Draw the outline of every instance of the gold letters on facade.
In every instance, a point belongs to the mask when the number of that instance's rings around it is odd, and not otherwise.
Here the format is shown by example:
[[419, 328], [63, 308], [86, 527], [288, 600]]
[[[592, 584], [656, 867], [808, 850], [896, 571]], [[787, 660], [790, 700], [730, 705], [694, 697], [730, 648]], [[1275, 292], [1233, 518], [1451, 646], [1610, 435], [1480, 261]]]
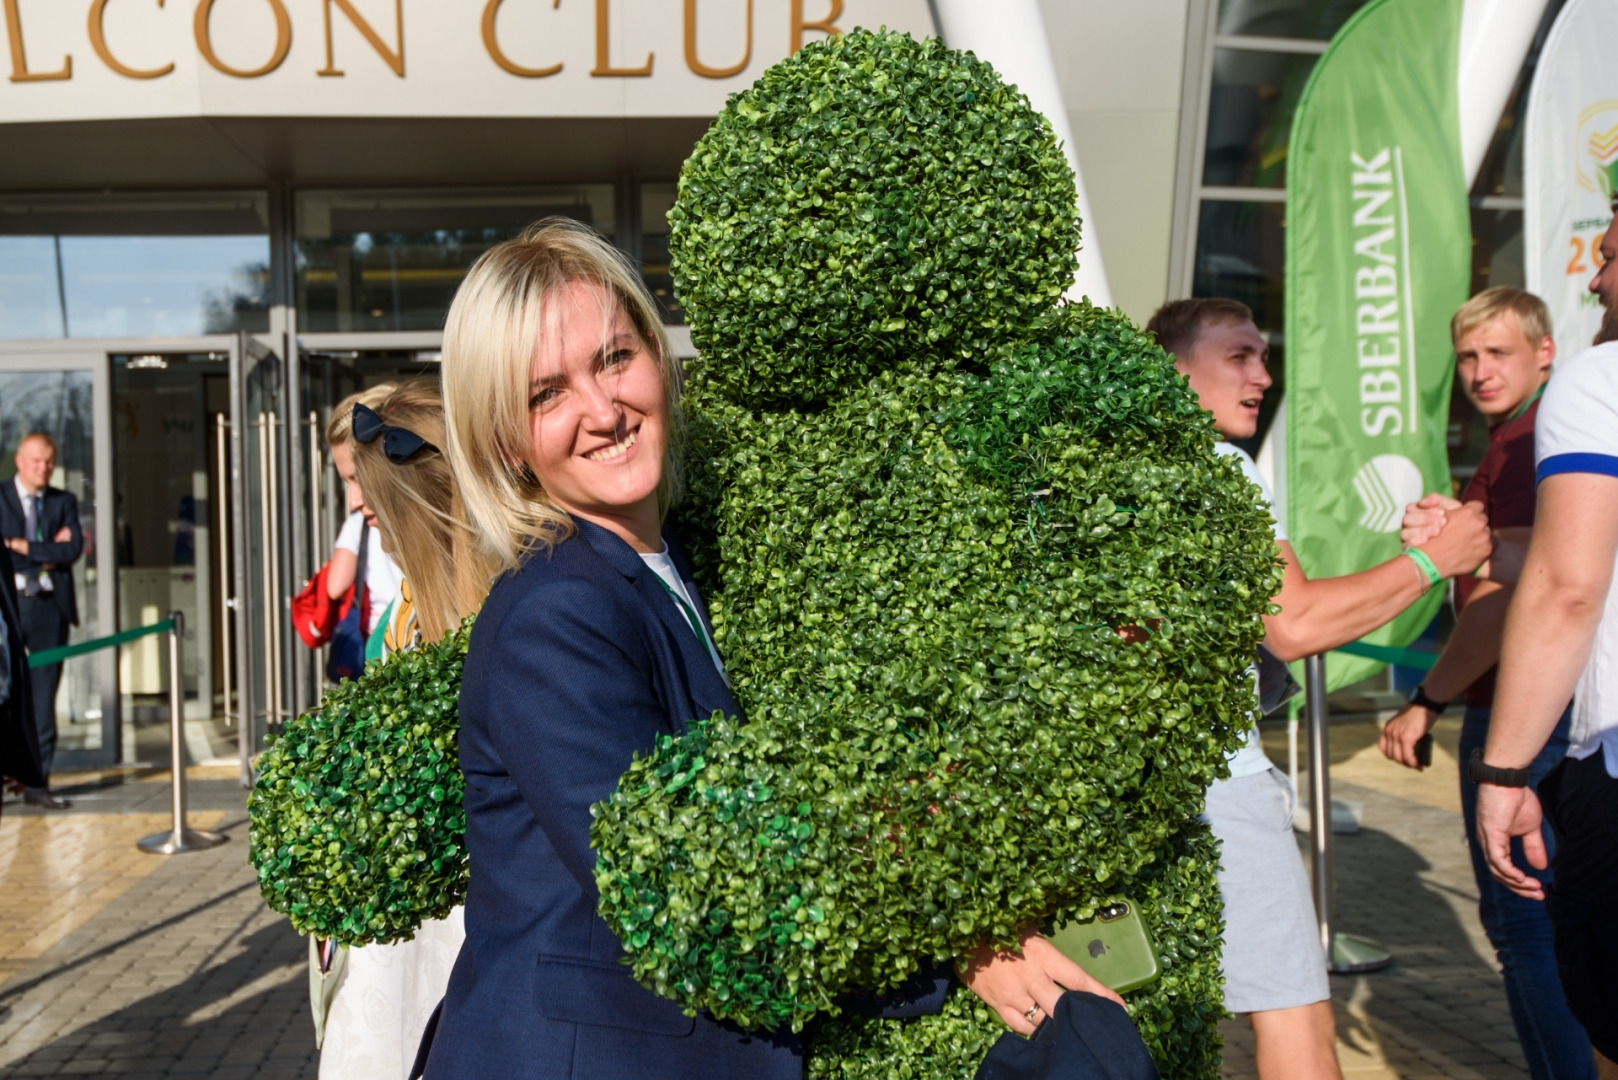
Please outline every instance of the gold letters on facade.
[[282, 0], [268, 0], [275, 16], [276, 28], [276, 46], [273, 54], [266, 64], [257, 69], [245, 70], [230, 67], [219, 58], [213, 48], [209, 28], [210, 16], [215, 0], [199, 0], [194, 19], [194, 35], [198, 49], [205, 61], [221, 73], [240, 78], [257, 78], [271, 73], [281, 65], [290, 50], [292, 29], [290, 18]]
[[708, 67], [699, 60], [697, 49], [697, 12], [698, 0], [684, 0], [684, 52], [687, 65], [692, 72], [705, 78], [720, 79], [732, 77], [745, 70], [750, 61], [753, 38], [753, 0], [746, 0], [746, 45], [741, 61], [733, 66], [725, 68]]
[[[496, 22], [499, 10], [505, 0], [488, 0], [482, 15], [482, 39], [488, 54], [501, 69], [511, 74], [527, 78], [541, 78], [555, 75], [564, 68], [561, 62], [542, 68], [531, 68], [516, 64], [505, 54], [498, 41], [496, 30]], [[558, 9], [562, 0], [553, 0], [553, 9]]]
[[794, 54], [804, 46], [804, 31], [809, 30], [821, 31], [831, 37], [843, 32], [834, 23], [842, 15], [844, 4], [843, 0], [830, 0], [829, 12], [823, 19], [816, 21], [806, 21], [804, 15], [804, 0], [791, 0], [791, 34], [792, 50]]
[[4, 12], [10, 50], [11, 70], [9, 81], [15, 83], [66, 80], [72, 77], [72, 59], [70, 55], [64, 57], [62, 69], [55, 72], [33, 73], [28, 70], [25, 54], [21, 21], [17, 0], [4, 0]]
[[[153, 79], [168, 75], [176, 66], [172, 61], [157, 69], [135, 69], [121, 62], [112, 53], [105, 40], [104, 17], [108, 0], [94, 0], [90, 9], [88, 21], [89, 38], [95, 53], [107, 67], [116, 73], [132, 79]], [[156, 0], [158, 7], [162, 7], [165, 0]]]
[[332, 5], [334, 1], [394, 73], [401, 78], [405, 77], [403, 36], [402, 0], [395, 0], [396, 16], [396, 50], [391, 50], [366, 20], [353, 6], [350, 0], [323, 0], [326, 58], [325, 67], [317, 71], [318, 76], [343, 76], [345, 72], [335, 67], [333, 56], [332, 23]]
[[[264, 65], [250, 70], [232, 67], [218, 56], [211, 41], [210, 20], [216, 0], [196, 0], [192, 31], [202, 60], [223, 74], [242, 79], [260, 78], [277, 70], [288, 56], [292, 41], [292, 21], [283, 0], [267, 0], [275, 19], [276, 38], [272, 55]], [[395, 42], [392, 48], [349, 0], [320, 0], [324, 16], [325, 64], [316, 75], [339, 78], [346, 73], [335, 65], [332, 8], [334, 3], [398, 78], [405, 78], [403, 0], [395, 0]], [[746, 0], [745, 46], [739, 63], [719, 68], [702, 63], [698, 50], [697, 25], [699, 0], [683, 0], [684, 61], [691, 72], [706, 79], [727, 79], [742, 73], [752, 61], [754, 0]], [[1, 0], [11, 62], [10, 83], [70, 80], [73, 72], [72, 55], [64, 55], [59, 71], [31, 72], [27, 64], [19, 0]], [[164, 77], [176, 69], [173, 61], [151, 69], [134, 68], [117, 58], [106, 38], [105, 15], [110, 0], [90, 0], [88, 15], [88, 35], [91, 47], [102, 63], [113, 72], [130, 79], [149, 80]], [[611, 58], [611, 0], [595, 0], [595, 64], [590, 73], [594, 77], [651, 77], [656, 53], [649, 51], [641, 67], [614, 67]], [[481, 19], [482, 42], [490, 58], [502, 71], [524, 78], [545, 78], [562, 72], [564, 63], [529, 68], [511, 59], [498, 40], [497, 19], [505, 0], [486, 0]], [[844, 0], [816, 0], [827, 4], [827, 13], [820, 19], [805, 18], [805, 0], [790, 0], [791, 49], [795, 52], [802, 48], [808, 30], [835, 36], [843, 31], [835, 24], [844, 12]], [[560, 9], [561, 0], [552, 0], [553, 9]], [[161, 9], [166, 0], [154, 0]]]
[[609, 0], [596, 0], [596, 63], [590, 74], [595, 77], [613, 76], [620, 77], [646, 77], [652, 74], [655, 53], [649, 52], [644, 66], [639, 68], [615, 68], [611, 66], [609, 33], [610, 27]]

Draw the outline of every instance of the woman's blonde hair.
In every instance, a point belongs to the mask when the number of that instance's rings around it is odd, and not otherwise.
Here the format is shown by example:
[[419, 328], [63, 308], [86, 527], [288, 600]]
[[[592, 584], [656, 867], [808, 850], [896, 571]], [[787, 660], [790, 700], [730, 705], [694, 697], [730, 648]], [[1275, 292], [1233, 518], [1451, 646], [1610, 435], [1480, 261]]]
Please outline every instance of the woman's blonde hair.
[[363, 404], [373, 409], [398, 387], [396, 383], [384, 382], [349, 395], [340, 401], [334, 408], [325, 430], [325, 436], [328, 446], [334, 447], [350, 442], [353, 409], [356, 404]]
[[402, 463], [387, 459], [382, 437], [368, 442], [351, 441], [357, 478], [368, 504], [377, 515], [384, 549], [399, 563], [409, 586], [423, 640], [435, 641], [483, 602], [497, 567], [477, 541], [468, 522], [448, 460], [441, 449], [445, 441], [443, 397], [436, 379], [420, 378], [403, 382], [375, 404], [367, 403], [385, 424], [410, 430], [430, 444]]
[[470, 521], [492, 558], [503, 568], [515, 568], [531, 546], [548, 547], [572, 534], [572, 519], [552, 501], [526, 464], [531, 451], [529, 397], [536, 350], [553, 326], [555, 300], [569, 284], [587, 283], [599, 288], [603, 297], [603, 337], [616, 311], [625, 313], [663, 375], [669, 431], [659, 495], [660, 510], [666, 512], [678, 494], [681, 435], [680, 370], [672, 361], [656, 304], [630, 260], [589, 227], [567, 219], [549, 218], [530, 226], [521, 236], [493, 247], [476, 262], [461, 285], [449, 311], [443, 340], [442, 367], [449, 456]]

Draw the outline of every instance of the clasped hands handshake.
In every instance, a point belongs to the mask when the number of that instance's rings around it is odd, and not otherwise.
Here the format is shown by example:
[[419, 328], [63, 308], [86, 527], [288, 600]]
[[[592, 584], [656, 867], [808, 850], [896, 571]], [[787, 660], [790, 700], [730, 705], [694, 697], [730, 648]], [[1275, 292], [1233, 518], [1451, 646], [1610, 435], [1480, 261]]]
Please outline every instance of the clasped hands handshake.
[[[1470, 573], [1479, 578], [1502, 584], [1515, 583], [1521, 571], [1531, 530], [1512, 528], [1490, 531], [1481, 503], [1464, 503], [1435, 493], [1405, 507], [1400, 536], [1404, 548], [1422, 547], [1447, 577]], [[1378, 747], [1389, 760], [1413, 769], [1420, 769], [1416, 746], [1431, 731], [1439, 714], [1414, 702], [1399, 711], [1383, 728]], [[1438, 549], [1457, 526], [1464, 533], [1466, 557], [1447, 566], [1439, 560]], [[1476, 544], [1480, 531], [1485, 544], [1483, 557], [1478, 560]], [[1457, 535], [1449, 538], [1460, 541], [1463, 536]]]

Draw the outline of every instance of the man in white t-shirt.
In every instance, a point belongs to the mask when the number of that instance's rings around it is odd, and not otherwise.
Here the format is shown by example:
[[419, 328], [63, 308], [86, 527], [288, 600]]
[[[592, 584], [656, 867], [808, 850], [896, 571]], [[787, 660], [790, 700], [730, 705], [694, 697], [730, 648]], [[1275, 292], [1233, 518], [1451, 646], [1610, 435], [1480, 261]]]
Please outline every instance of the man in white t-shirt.
[[[1589, 287], [1602, 299], [1607, 314], [1596, 345], [1558, 366], [1541, 401], [1536, 430], [1537, 523], [1506, 623], [1493, 719], [1487, 742], [1468, 762], [1468, 774], [1478, 785], [1477, 828], [1493, 876], [1522, 896], [1544, 899], [1552, 925], [1558, 971], [1570, 1009], [1587, 1031], [1601, 1080], [1618, 1080], [1618, 591], [1611, 588], [1618, 559], [1618, 341], [1603, 341], [1618, 334], [1618, 220], [1615, 216], [1599, 248], [1603, 265]], [[1538, 796], [1527, 786], [1528, 768], [1553, 731], [1568, 697], [1575, 701], [1567, 757], [1540, 782]], [[1556, 843], [1549, 889], [1512, 862], [1512, 839], [1518, 838], [1530, 865], [1543, 870], [1550, 861], [1539, 826], [1548, 819]]]
[[[1326, 966], [1308, 884], [1290, 826], [1295, 795], [1288, 780], [1264, 755], [1255, 725], [1246, 744], [1230, 758], [1230, 778], [1215, 782], [1208, 791], [1205, 818], [1223, 846], [1219, 873], [1226, 925], [1223, 961], [1227, 1009], [1247, 1015], [1255, 1033], [1256, 1063], [1260, 1080], [1340, 1080]], [[1266, 368], [1268, 348], [1246, 305], [1223, 299], [1178, 300], [1163, 306], [1147, 324], [1227, 438], [1251, 438], [1256, 432], [1260, 403], [1272, 380]], [[1265, 618], [1267, 648], [1286, 662], [1335, 648], [1383, 625], [1423, 595], [1433, 584], [1415, 558], [1402, 555], [1363, 572], [1336, 578], [1309, 579], [1300, 567], [1279, 521], [1274, 533], [1285, 568], [1277, 614]], [[1449, 512], [1443, 532], [1421, 548], [1443, 577], [1471, 572], [1489, 556], [1491, 543], [1486, 521], [1474, 506]], [[1219, 451], [1235, 457], [1269, 504], [1272, 495], [1249, 457], [1238, 448], [1223, 442]]]

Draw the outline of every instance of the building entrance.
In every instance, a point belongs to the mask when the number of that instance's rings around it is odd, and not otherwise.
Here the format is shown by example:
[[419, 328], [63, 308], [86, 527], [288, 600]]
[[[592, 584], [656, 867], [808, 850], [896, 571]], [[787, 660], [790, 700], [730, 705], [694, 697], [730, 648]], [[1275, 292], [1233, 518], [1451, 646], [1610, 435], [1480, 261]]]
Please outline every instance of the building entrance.
[[[243, 333], [185, 338], [0, 343], [0, 483], [11, 479], [15, 446], [26, 433], [43, 430], [60, 448], [52, 484], [75, 495], [86, 543], [72, 573], [80, 617], [69, 642], [86, 642], [163, 619], [168, 611], [179, 610], [186, 621], [181, 661], [187, 750], [192, 761], [239, 759], [244, 780], [265, 732], [291, 715], [293, 682], [285, 666], [285, 605], [293, 566], [286, 555], [293, 536], [283, 513], [298, 463], [290, 459], [283, 363], [257, 337]], [[59, 770], [161, 760], [167, 755], [168, 673], [161, 638], [153, 636], [67, 660], [56, 704]]]

